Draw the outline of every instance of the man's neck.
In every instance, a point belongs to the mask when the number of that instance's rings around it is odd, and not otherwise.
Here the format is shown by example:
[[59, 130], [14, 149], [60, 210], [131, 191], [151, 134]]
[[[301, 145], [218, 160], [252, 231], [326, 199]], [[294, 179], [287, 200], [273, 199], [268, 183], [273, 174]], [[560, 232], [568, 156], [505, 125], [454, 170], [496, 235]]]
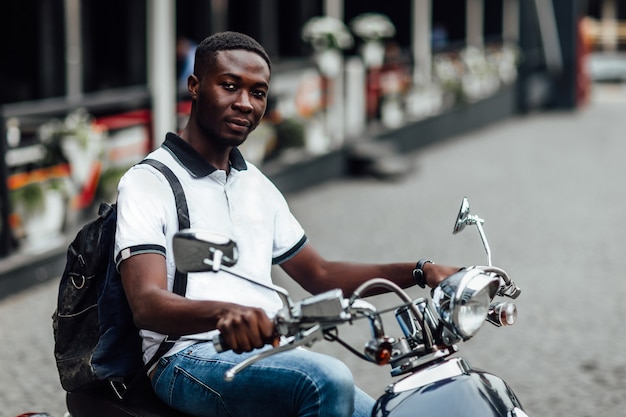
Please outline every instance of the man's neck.
[[181, 133], [180, 137], [199, 153], [205, 160], [216, 168], [225, 171], [229, 174], [230, 168], [230, 154], [232, 150], [232, 147], [218, 145], [213, 141], [206, 140], [202, 138], [195, 139], [198, 138], [185, 130]]

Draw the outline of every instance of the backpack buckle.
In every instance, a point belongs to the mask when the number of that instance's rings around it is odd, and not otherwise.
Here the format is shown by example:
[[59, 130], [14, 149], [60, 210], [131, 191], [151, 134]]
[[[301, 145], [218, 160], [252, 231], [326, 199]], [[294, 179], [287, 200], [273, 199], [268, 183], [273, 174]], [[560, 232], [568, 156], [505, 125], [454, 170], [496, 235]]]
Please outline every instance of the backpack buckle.
[[98, 216], [104, 218], [106, 218], [113, 209], [113, 207], [109, 204], [105, 202], [101, 202], [99, 206], [98, 212]]

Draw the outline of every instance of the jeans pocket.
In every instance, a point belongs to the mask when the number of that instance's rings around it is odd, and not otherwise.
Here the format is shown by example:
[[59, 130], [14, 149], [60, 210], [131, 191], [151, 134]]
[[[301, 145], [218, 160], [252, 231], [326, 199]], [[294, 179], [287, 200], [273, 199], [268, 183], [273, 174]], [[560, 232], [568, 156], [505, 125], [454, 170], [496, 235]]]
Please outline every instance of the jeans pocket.
[[169, 357], [163, 357], [158, 360], [156, 365], [152, 372], [150, 372], [149, 377], [152, 386], [155, 390], [161, 376], [165, 370], [166, 370], [170, 363]]
[[168, 401], [173, 407], [189, 414], [200, 416], [229, 417], [232, 416], [223, 399], [221, 394], [185, 370], [178, 366], [173, 366], [173, 375], [168, 396]]

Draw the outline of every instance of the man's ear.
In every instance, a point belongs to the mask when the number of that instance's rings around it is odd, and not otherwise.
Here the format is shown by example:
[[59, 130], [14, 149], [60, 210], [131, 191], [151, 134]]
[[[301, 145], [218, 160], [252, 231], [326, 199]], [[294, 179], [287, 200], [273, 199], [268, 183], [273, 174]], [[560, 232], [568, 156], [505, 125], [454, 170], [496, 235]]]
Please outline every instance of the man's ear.
[[188, 90], [193, 100], [197, 97], [197, 91], [199, 87], [199, 81], [196, 75], [192, 74], [188, 76], [187, 82], [188, 86]]

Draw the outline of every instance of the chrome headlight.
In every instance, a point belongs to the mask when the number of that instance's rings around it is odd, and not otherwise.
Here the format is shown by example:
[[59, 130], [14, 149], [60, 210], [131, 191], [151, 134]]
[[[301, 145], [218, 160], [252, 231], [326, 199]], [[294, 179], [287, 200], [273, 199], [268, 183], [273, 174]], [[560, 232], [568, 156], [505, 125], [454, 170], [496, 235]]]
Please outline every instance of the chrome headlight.
[[[452, 333], [454, 339], [466, 340], [472, 337], [479, 329], [485, 321], [489, 310], [489, 305], [499, 287], [499, 278], [488, 274], [477, 268], [470, 268], [458, 272], [440, 283], [433, 292], [432, 298], [435, 306], [448, 331]], [[452, 344], [456, 340], [450, 340]]]

